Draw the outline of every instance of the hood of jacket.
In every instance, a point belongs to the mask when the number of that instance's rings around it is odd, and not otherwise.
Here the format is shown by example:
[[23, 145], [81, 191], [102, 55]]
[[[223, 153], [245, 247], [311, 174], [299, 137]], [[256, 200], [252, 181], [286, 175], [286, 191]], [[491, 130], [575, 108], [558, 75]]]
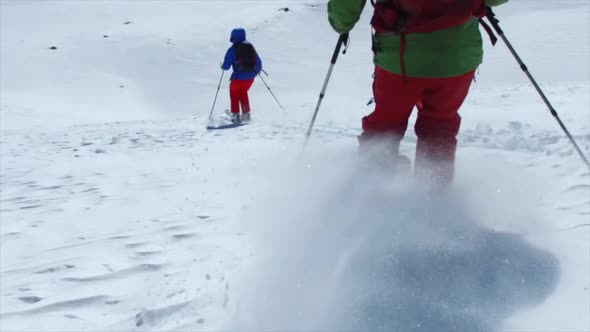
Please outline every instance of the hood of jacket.
[[236, 28], [232, 30], [230, 37], [230, 42], [234, 43], [244, 42], [246, 39], [246, 33], [244, 29], [242, 28]]

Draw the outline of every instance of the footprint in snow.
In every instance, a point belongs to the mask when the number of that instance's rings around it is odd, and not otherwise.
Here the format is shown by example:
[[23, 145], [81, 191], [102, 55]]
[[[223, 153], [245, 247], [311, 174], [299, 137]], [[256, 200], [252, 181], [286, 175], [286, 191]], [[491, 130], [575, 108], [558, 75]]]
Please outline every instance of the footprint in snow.
[[136, 248], [149, 245], [151, 243], [147, 241], [142, 241], [144, 242], [140, 242], [130, 243], [125, 245], [126, 248]]
[[128, 235], [117, 235], [115, 236], [110, 237], [107, 239], [111, 240], [115, 240], [128, 239], [132, 237]]
[[579, 185], [574, 185], [569, 187], [564, 191], [568, 192], [577, 191], [581, 190], [586, 191], [590, 190], [590, 185], [584, 184], [577, 184]]
[[18, 297], [19, 300], [25, 303], [30, 304], [36, 303], [42, 301], [42, 299], [41, 297], [33, 296], [26, 296], [22, 297]]
[[35, 274], [40, 274], [55, 273], [61, 271], [72, 269], [76, 266], [75, 265], [67, 264], [57, 266], [48, 268], [34, 272], [32, 273]]
[[135, 255], [138, 257], [143, 258], [152, 256], [157, 255], [161, 253], [161, 251], [157, 250], [153, 250], [155, 251], [139, 251], [135, 252]]
[[195, 233], [182, 233], [173, 235], [172, 234], [172, 238], [176, 240], [182, 240], [192, 238], [197, 236], [197, 234]]

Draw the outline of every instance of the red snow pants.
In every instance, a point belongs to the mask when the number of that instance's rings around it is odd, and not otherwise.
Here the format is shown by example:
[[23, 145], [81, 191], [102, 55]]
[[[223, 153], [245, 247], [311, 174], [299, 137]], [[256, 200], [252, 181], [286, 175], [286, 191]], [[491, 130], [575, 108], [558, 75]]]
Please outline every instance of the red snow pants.
[[373, 112], [362, 119], [362, 126], [363, 132], [359, 139], [361, 152], [374, 138], [382, 139], [386, 138], [395, 151], [390, 151], [395, 155], [399, 155], [399, 145], [406, 131], [409, 118], [415, 106], [419, 109], [414, 129], [418, 139], [416, 148], [415, 167], [415, 174], [428, 176], [439, 183], [447, 184], [452, 181], [454, 174], [454, 165], [457, 142], [456, 137], [460, 128], [461, 118], [458, 112], [468, 93], [469, 88], [474, 76], [475, 70], [460, 76], [443, 78], [427, 78], [405, 77], [387, 71], [375, 66], [375, 76], [373, 88], [375, 103], [375, 108]]
[[254, 79], [242, 80], [233, 79], [230, 83], [230, 107], [232, 113], [239, 113], [241, 108], [243, 113], [247, 113], [250, 112], [250, 106], [249, 101], [248, 92], [254, 81]]

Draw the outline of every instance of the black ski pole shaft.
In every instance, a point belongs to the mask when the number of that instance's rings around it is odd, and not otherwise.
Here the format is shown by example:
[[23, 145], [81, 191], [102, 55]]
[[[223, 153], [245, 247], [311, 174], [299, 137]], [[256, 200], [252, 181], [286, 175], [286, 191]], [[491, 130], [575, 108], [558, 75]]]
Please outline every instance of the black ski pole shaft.
[[[340, 35], [332, 56], [330, 65], [324, 82], [319, 97], [316, 107], [314, 111], [312, 119], [307, 132], [306, 137], [303, 148], [305, 148], [310, 137], [313, 129], [314, 124], [318, 114], [321, 103], [325, 95], [326, 89], [332, 73], [334, 66], [336, 62], [342, 46], [348, 44], [348, 33], [344, 33]], [[343, 53], [343, 55], [346, 51], [346, 47]]]
[[557, 112], [552, 105], [528, 69], [526, 65], [522, 60], [512, 45], [505, 36], [503, 31], [499, 25], [499, 20], [495, 18], [495, 14], [490, 7], [488, 7], [486, 16], [495, 30], [506, 45], [509, 50], [538, 93], [554, 118], [555, 118], [559, 125], [566, 135], [586, 165], [590, 168], [590, 163], [563, 122], [560, 118]]
[[224, 70], [222, 70], [221, 76], [219, 82], [215, 96], [213, 103], [212, 109], [211, 109], [209, 117], [210, 119], [212, 116], [212, 115], [215, 105], [217, 97], [219, 92], [223, 77], [224, 73]]
[[[262, 76], [263, 75], [258, 74], [258, 75], [263, 82], [266, 87], [277, 103], [282, 110], [284, 111], [284, 109], [283, 107], [272, 91], [269, 86], [265, 81]], [[265, 73], [266, 75], [266, 72]]]

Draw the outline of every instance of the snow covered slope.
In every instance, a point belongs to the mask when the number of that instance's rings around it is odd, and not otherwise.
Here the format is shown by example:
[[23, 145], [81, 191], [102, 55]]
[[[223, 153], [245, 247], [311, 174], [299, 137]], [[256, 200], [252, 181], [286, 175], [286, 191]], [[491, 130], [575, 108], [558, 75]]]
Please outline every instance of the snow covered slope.
[[[391, 179], [385, 174], [362, 177], [356, 151], [361, 117], [370, 112], [371, 55], [369, 41], [369, 7], [353, 33], [348, 53], [339, 58], [307, 150], [301, 155], [301, 147], [337, 38], [327, 23], [325, 2], [261, 1], [0, 1], [0, 330], [54, 331], [109, 330], [406, 330], [589, 331], [590, 323], [590, 174], [502, 43], [486, 47], [485, 61], [464, 107], [456, 187], [444, 196], [427, 197], [411, 179]], [[590, 150], [590, 6], [586, 1], [514, 1], [496, 11], [506, 33], [588, 156]], [[229, 44], [229, 31], [236, 26], [243, 26], [262, 57], [269, 76], [263, 77], [287, 110], [281, 110], [260, 80], [251, 89], [254, 122], [241, 128], [211, 132], [204, 130], [220, 76], [219, 63]], [[227, 82], [224, 78], [215, 113], [228, 107]], [[411, 157], [416, 135], [409, 131], [401, 149]]]

